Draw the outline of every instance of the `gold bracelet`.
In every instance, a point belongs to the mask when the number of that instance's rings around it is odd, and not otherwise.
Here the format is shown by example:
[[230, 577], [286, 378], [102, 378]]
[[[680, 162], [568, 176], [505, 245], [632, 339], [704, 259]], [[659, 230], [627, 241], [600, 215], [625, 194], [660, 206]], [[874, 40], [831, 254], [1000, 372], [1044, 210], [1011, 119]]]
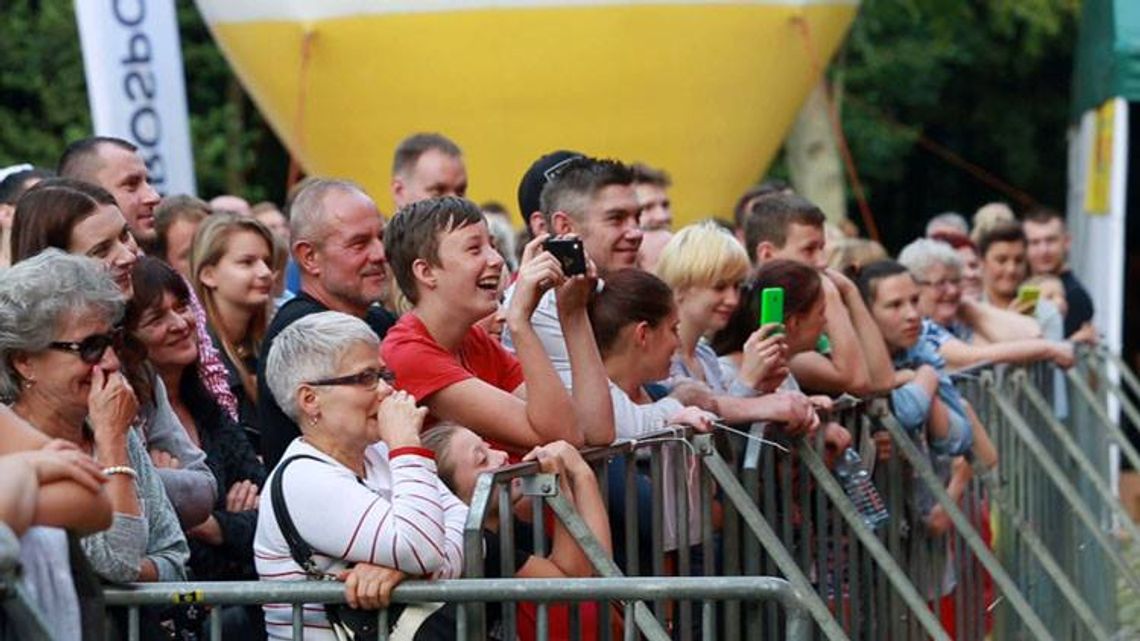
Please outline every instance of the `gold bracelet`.
[[116, 465], [103, 468], [102, 473], [107, 476], [118, 474], [120, 474], [128, 476], [137, 481], [138, 475], [136, 470], [131, 467], [122, 465]]

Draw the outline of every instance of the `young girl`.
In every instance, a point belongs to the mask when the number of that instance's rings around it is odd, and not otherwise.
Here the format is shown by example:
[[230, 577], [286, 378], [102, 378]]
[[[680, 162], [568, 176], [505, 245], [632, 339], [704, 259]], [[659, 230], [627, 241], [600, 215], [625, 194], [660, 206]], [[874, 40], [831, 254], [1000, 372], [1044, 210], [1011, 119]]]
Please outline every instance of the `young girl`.
[[[508, 464], [508, 452], [494, 449], [475, 433], [457, 424], [445, 422], [423, 433], [422, 444], [435, 453], [439, 477], [465, 503], [470, 504], [478, 476]], [[513, 539], [516, 547], [514, 578], [569, 578], [594, 576], [593, 566], [571, 534], [558, 519], [547, 520], [546, 526], [553, 525], [548, 554], [541, 556], [532, 553], [533, 534], [530, 526], [534, 517], [529, 499], [520, 495], [512, 490], [514, 525]], [[569, 500], [607, 554], [612, 553], [609, 519], [594, 473], [575, 448], [563, 440], [533, 448], [522, 460], [537, 461], [542, 472], [558, 474], [561, 482], [560, 493]], [[484, 527], [487, 556], [484, 561], [484, 577], [492, 578], [501, 576], [501, 562], [498, 557], [501, 526], [497, 505], [488, 510]], [[533, 603], [522, 602], [519, 606], [516, 619], [519, 639], [529, 641], [535, 638], [536, 609]], [[569, 638], [568, 607], [552, 606], [548, 609], [551, 639]], [[596, 639], [597, 611], [595, 603], [582, 603], [580, 629], [584, 640]], [[620, 635], [619, 627], [613, 634]]]
[[256, 416], [257, 386], [255, 378], [259, 347], [266, 329], [269, 304], [272, 293], [275, 246], [272, 234], [264, 225], [254, 219], [233, 214], [220, 213], [212, 215], [201, 223], [196, 233], [190, 260], [191, 281], [205, 309], [210, 333], [221, 354], [230, 376], [230, 386], [239, 403], [239, 418], [255, 448], [260, 445]]

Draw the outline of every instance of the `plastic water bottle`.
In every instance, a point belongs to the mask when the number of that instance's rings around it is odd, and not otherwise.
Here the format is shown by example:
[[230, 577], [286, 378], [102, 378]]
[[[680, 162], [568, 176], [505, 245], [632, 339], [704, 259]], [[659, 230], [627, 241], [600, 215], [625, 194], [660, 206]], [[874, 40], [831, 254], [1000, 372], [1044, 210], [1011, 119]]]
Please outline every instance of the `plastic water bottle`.
[[864, 467], [861, 458], [854, 448], [848, 447], [841, 456], [833, 472], [847, 495], [854, 504], [867, 526], [873, 530], [885, 524], [889, 518], [889, 513], [881, 496], [872, 482], [870, 475]]

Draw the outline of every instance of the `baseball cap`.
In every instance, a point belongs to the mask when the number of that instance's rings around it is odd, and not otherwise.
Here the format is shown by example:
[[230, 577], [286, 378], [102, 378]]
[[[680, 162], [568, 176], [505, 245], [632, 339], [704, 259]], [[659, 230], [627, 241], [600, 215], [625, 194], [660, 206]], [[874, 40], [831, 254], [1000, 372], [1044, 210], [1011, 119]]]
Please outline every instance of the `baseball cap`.
[[523, 176], [518, 189], [519, 211], [524, 220], [528, 219], [532, 212], [540, 210], [540, 198], [542, 191], [546, 184], [556, 177], [560, 169], [565, 167], [571, 160], [586, 157], [579, 152], [564, 150], [558, 150], [540, 157], [530, 166]]

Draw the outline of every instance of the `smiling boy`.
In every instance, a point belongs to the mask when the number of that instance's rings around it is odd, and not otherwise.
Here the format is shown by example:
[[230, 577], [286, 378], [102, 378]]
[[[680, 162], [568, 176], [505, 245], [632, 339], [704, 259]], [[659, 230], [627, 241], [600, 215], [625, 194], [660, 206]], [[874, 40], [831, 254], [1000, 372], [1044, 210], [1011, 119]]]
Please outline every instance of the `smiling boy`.
[[[496, 310], [504, 260], [493, 247], [483, 214], [475, 204], [461, 198], [445, 197], [417, 202], [402, 209], [387, 226], [385, 241], [388, 259], [399, 286], [414, 307], [389, 332], [382, 345], [382, 355], [396, 377], [396, 387], [408, 391], [437, 418], [458, 423], [516, 454], [559, 439], [578, 446], [608, 444], [614, 439], [613, 418], [605, 372], [594, 340], [585, 307], [595, 280], [586, 276], [565, 277], [557, 259], [542, 248], [543, 235], [526, 245], [514, 295], [506, 310], [506, 323], [515, 339], [515, 356], [505, 350], [476, 323]], [[554, 289], [572, 370], [573, 393], [566, 390], [546, 354], [529, 318], [547, 289]]]

